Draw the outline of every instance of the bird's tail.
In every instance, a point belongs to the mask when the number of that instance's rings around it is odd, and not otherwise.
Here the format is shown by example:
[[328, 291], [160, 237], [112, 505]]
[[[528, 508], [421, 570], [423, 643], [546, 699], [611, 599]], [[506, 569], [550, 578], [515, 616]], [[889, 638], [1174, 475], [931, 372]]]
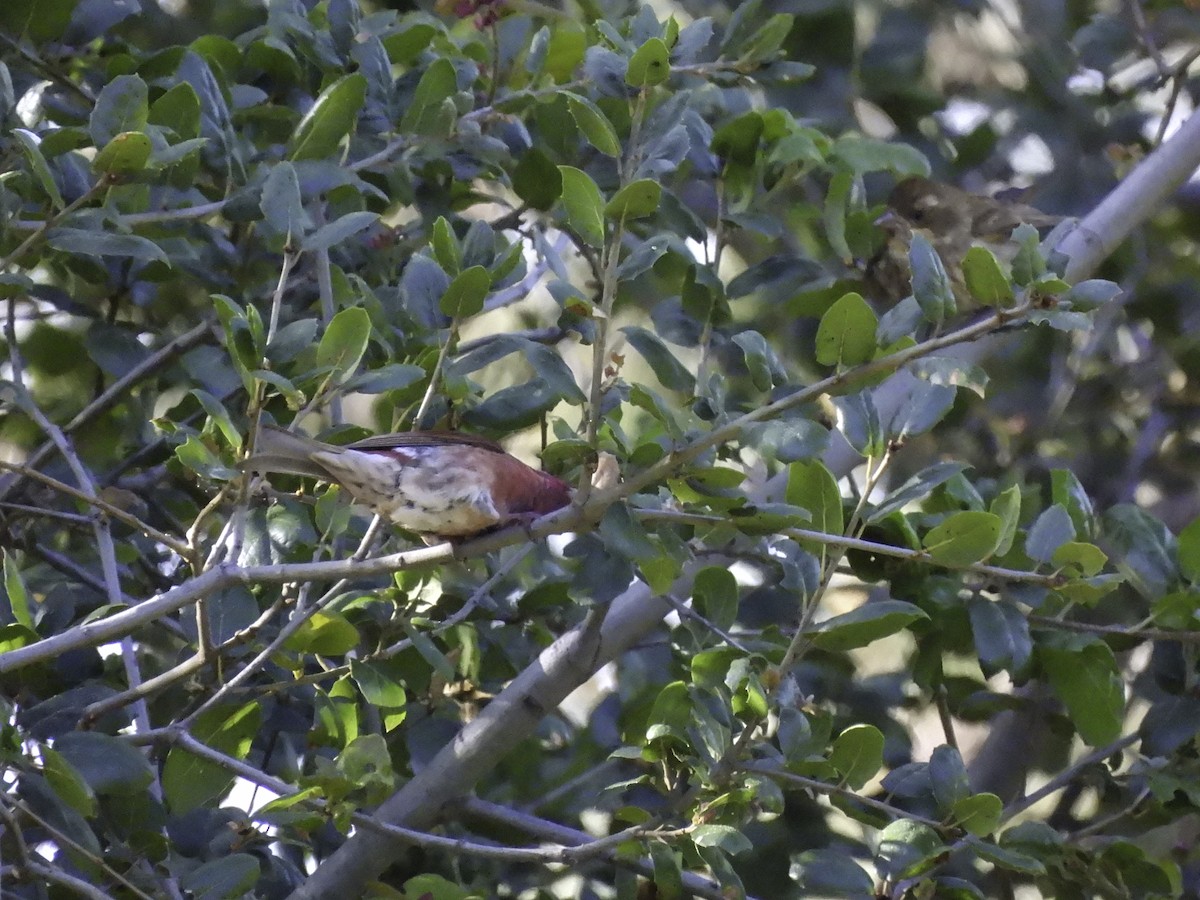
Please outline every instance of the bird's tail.
[[312, 477], [325, 480], [329, 479], [329, 472], [311, 458], [315, 452], [335, 450], [331, 445], [269, 426], [264, 426], [259, 431], [254, 454], [239, 465], [242, 470], [262, 473], [272, 472]]

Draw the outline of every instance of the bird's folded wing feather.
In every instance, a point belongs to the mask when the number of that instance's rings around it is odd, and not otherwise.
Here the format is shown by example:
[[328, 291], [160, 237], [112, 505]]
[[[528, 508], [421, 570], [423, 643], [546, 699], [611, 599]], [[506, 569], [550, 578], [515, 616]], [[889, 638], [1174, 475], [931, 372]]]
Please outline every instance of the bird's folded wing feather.
[[375, 450], [402, 449], [412, 447], [450, 446], [457, 445], [476, 447], [498, 453], [505, 453], [502, 447], [493, 441], [477, 436], [453, 432], [423, 431], [406, 432], [376, 435], [345, 446], [357, 450]]

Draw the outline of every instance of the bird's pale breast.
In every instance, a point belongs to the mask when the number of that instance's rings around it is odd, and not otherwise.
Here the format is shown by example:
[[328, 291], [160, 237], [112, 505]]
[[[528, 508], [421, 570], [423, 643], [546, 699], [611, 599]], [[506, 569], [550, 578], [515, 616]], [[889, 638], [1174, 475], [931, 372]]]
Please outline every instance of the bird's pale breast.
[[505, 518], [493, 501], [488, 463], [497, 454], [480, 448], [460, 445], [436, 446], [409, 447], [375, 451], [344, 450], [337, 452], [314, 454], [314, 459], [329, 470], [355, 498], [398, 526], [417, 532], [453, 536], [473, 534], [501, 523]]

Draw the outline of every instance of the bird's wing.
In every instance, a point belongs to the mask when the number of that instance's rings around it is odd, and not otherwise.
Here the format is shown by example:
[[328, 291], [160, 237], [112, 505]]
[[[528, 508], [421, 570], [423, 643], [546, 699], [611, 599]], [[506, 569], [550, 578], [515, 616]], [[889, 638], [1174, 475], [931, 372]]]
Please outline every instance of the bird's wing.
[[411, 447], [449, 446], [454, 445], [472, 446], [498, 453], [506, 453], [498, 443], [482, 437], [455, 432], [427, 431], [411, 431], [406, 432], [377, 435], [346, 445], [349, 449], [362, 450], [376, 450], [399, 449]]

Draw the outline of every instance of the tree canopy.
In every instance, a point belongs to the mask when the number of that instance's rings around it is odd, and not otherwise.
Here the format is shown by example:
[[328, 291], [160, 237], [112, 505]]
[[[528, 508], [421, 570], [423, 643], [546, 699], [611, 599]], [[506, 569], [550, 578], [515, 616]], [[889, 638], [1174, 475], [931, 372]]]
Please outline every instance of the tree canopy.
[[[90, 0], [9, 0], [0, 6], [0, 285], [5, 343], [0, 379], [0, 753], [0, 885], [17, 897], [803, 897], [1178, 896], [1197, 891], [1200, 551], [1196, 168], [1200, 165], [1200, 117], [1191, 116], [1197, 15], [1188, 3], [916, 2], [577, 3], [477, 0], [395, 9], [358, 0], [117, 4]], [[571, 505], [532, 521], [429, 546], [352, 505], [336, 485], [295, 477], [252, 478], [240, 468], [262, 426], [290, 427], [337, 444], [384, 432], [447, 428], [490, 438], [576, 487]], [[1065, 217], [1041, 233], [1029, 224], [954, 259], [916, 228], [901, 253], [912, 296], [885, 304], [870, 270], [889, 250], [885, 199], [898, 181], [927, 175]]]

